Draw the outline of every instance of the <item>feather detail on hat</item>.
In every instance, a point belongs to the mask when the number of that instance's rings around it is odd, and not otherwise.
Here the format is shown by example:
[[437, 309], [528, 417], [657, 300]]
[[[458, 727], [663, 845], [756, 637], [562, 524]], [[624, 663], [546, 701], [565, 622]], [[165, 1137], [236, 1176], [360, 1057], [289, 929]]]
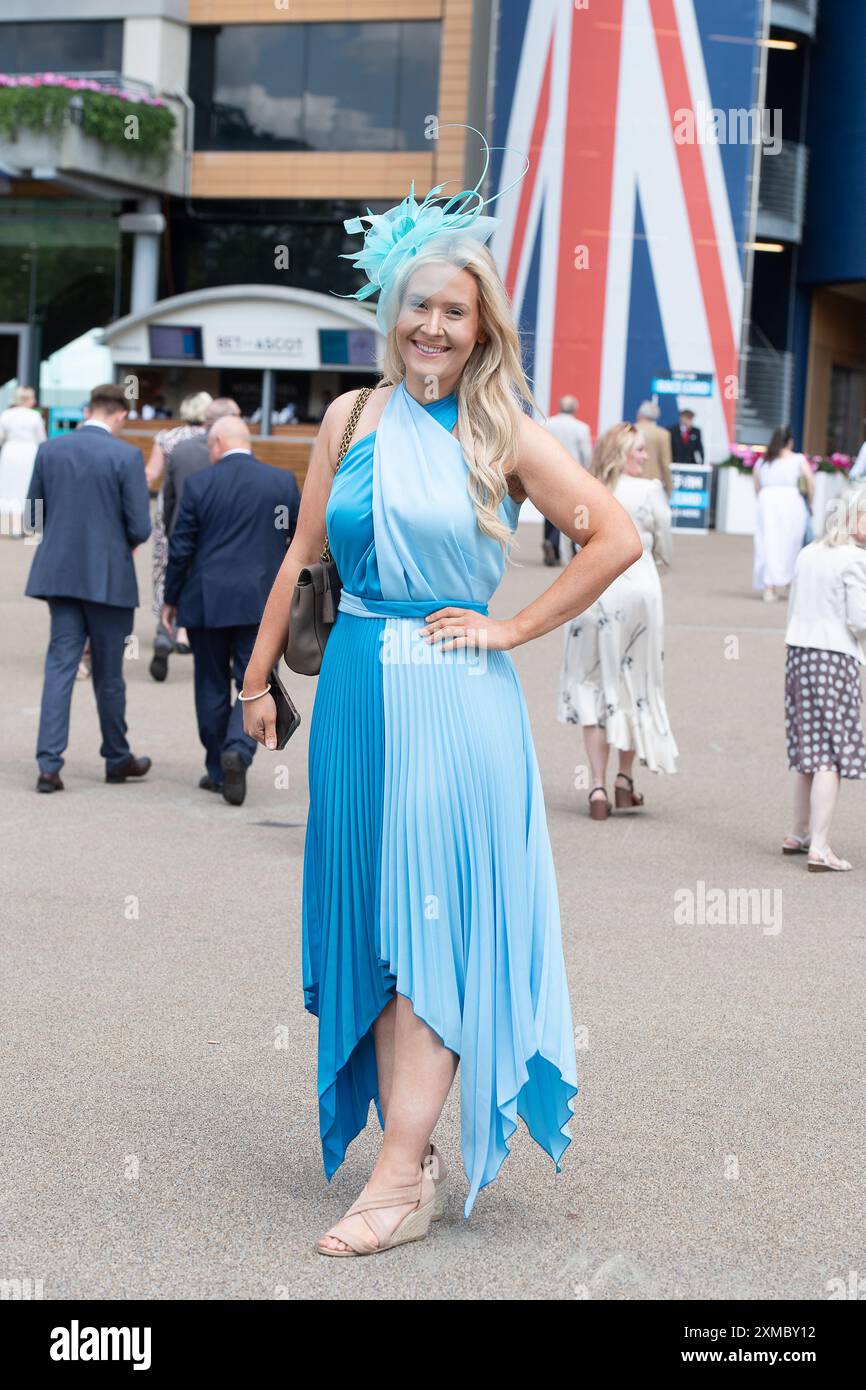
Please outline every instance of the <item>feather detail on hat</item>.
[[[441, 197], [446, 181], [431, 188], [420, 203], [416, 201], [414, 179], [407, 197], [398, 205], [381, 214], [374, 214], [368, 207], [367, 214], [344, 220], [346, 233], [364, 235], [364, 243], [360, 251], [344, 254], [339, 258], [351, 260], [356, 268], [366, 275], [368, 283], [352, 294], [336, 296], [364, 301], [379, 291], [387, 291], [402, 268], [432, 244], [457, 237], [467, 237], [482, 243], [487, 241], [501, 222], [500, 218], [481, 214], [483, 209], [507, 191], [526, 174], [530, 161], [517, 178], [493, 198], [485, 199], [479, 191], [488, 170], [491, 149], [482, 133], [471, 126], [465, 126], [480, 135], [484, 144], [485, 164], [476, 186], [445, 200]], [[381, 293], [377, 308], [380, 329], [388, 331], [382, 317], [386, 295]]]

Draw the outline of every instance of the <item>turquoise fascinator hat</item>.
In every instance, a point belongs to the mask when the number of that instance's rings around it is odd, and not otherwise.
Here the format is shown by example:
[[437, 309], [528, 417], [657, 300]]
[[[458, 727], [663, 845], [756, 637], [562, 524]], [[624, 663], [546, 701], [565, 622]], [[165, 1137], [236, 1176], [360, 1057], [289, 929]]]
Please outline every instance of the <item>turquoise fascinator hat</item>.
[[490, 147], [482, 132], [457, 122], [448, 124], [472, 131], [480, 136], [485, 152], [484, 166], [475, 186], [446, 199], [441, 196], [447, 182], [432, 187], [420, 203], [415, 199], [414, 179], [407, 197], [398, 205], [381, 214], [373, 214], [368, 207], [367, 215], [344, 220], [344, 228], [349, 234], [364, 233], [362, 249], [339, 257], [352, 261], [356, 269], [363, 271], [369, 281], [353, 294], [336, 296], [364, 301], [379, 291], [376, 313], [379, 330], [385, 335], [396, 321], [398, 308], [394, 292], [419, 256], [442, 257], [460, 263], [460, 243], [466, 239], [482, 244], [487, 242], [501, 222], [499, 217], [482, 215], [483, 210], [515, 186], [529, 169], [529, 159], [517, 178], [491, 198], [485, 199], [480, 192], [489, 167], [492, 148], [506, 149], [510, 147]]

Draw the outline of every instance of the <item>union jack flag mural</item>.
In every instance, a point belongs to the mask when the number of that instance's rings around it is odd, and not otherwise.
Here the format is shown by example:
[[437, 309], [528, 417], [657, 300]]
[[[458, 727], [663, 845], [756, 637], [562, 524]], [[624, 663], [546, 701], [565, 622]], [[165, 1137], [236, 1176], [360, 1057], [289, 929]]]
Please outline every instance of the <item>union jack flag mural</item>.
[[[764, 0], [502, 0], [498, 24], [492, 143], [529, 154], [530, 171], [495, 208], [504, 221], [491, 242], [526, 339], [528, 364], [540, 407], [549, 413], [564, 393], [578, 396], [580, 414], [596, 432], [623, 418], [633, 418], [639, 402], [651, 395], [653, 381], [681, 371], [712, 376], [712, 395], [703, 401], [679, 400], [695, 409], [710, 459], [724, 455], [735, 436], [738, 352], [743, 314], [744, 245], [748, 238], [750, 175], [761, 119], [749, 130], [741, 118], [758, 101], [758, 40], [762, 32]], [[519, 152], [496, 153], [491, 189], [504, 188], [523, 167]], [[663, 425], [676, 422], [677, 396], [660, 398]]]

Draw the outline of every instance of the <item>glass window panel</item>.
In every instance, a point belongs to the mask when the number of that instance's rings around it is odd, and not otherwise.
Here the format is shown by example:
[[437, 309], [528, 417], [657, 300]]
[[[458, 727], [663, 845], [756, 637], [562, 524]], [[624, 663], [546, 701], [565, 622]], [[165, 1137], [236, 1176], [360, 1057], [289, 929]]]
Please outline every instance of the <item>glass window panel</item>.
[[400, 25], [396, 23], [312, 24], [307, 27], [307, 58], [305, 104], [305, 134], [309, 148], [347, 150], [391, 150], [397, 147], [396, 130]]
[[193, 29], [190, 72], [190, 93], [197, 108], [197, 143], [200, 148], [219, 150], [290, 150], [304, 147], [301, 139], [303, 26], [266, 24], [262, 25], [234, 25], [202, 32]]
[[54, 21], [38, 23], [0, 24], [0, 67], [7, 73], [71, 72], [120, 72], [122, 57], [122, 22]]
[[[354, 202], [326, 203], [259, 204], [255, 215], [244, 216], [237, 205], [205, 202], [197, 204], [194, 219], [178, 206], [172, 218], [171, 244], [176, 258], [177, 291], [248, 282], [293, 285], [323, 293], [352, 293], [362, 282], [362, 278], [340, 254], [358, 249], [343, 227], [343, 219], [366, 213], [368, 205]], [[287, 269], [276, 269], [274, 251], [276, 245], [288, 246], [289, 262]], [[372, 210], [383, 210], [375, 202]]]
[[425, 138], [425, 120], [438, 110], [438, 94], [441, 27], [439, 21], [429, 22], [404, 22], [401, 26], [401, 48], [399, 68], [398, 133], [397, 148], [405, 150], [434, 149]]
[[0, 205], [0, 301], [2, 316], [14, 322], [27, 322], [35, 305], [35, 320], [41, 324], [41, 349], [43, 358], [94, 326], [110, 322], [120, 311], [117, 283], [123, 251], [117, 220], [121, 204], [62, 198], [4, 200], [13, 206]]
[[424, 22], [335, 24], [196, 26], [192, 30], [189, 89], [196, 108], [196, 148], [215, 150], [370, 150], [427, 149], [423, 123], [437, 106], [440, 35], [440, 22]]

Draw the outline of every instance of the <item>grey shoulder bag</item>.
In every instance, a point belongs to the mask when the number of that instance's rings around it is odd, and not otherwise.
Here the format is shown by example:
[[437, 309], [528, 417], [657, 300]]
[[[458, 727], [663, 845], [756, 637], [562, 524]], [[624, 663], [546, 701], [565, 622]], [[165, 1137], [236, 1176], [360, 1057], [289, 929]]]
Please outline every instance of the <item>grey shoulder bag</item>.
[[[336, 564], [332, 558], [326, 533], [320, 562], [301, 568], [291, 601], [288, 639], [284, 658], [290, 669], [300, 674], [315, 675], [319, 672], [325, 646], [335, 621], [342, 586]], [[374, 387], [365, 387], [359, 392], [348, 419], [338, 454], [335, 475], [342, 463], [348, 449], [362, 410]]]

